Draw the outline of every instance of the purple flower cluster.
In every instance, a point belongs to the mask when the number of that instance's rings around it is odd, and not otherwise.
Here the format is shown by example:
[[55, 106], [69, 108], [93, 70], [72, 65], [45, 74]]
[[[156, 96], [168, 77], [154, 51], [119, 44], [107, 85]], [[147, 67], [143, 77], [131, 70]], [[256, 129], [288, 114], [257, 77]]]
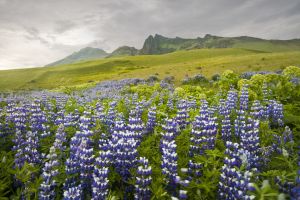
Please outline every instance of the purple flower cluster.
[[62, 124], [58, 129], [57, 133], [56, 134], [56, 138], [53, 145], [50, 149], [50, 151], [48, 155], [47, 156], [48, 161], [45, 164], [42, 170], [43, 171], [42, 175], [43, 181], [40, 188], [39, 198], [43, 200], [47, 200], [54, 199], [56, 195], [55, 194], [55, 189], [56, 183], [55, 178], [59, 173], [58, 169], [61, 163], [61, 162], [63, 155], [63, 151], [64, 151], [66, 147], [64, 143], [66, 142], [66, 136], [64, 132], [64, 128]]
[[104, 200], [107, 198], [108, 194], [109, 182], [108, 177], [109, 171], [109, 167], [111, 163], [112, 158], [112, 154], [108, 147], [107, 146], [103, 146], [101, 151], [100, 151], [99, 155], [96, 159], [95, 164], [95, 168], [93, 173], [92, 184], [92, 199], [95, 200]]
[[146, 127], [147, 127], [147, 132], [152, 132], [154, 131], [154, 127], [155, 127], [157, 123], [156, 120], [156, 107], [151, 107], [148, 112], [148, 119]]
[[244, 111], [248, 110], [249, 98], [248, 86], [249, 87], [246, 83], [245, 85], [243, 85], [239, 101], [240, 103], [240, 110], [244, 110]]
[[272, 125], [276, 126], [280, 126], [282, 127], [284, 125], [283, 120], [283, 105], [274, 100], [269, 100], [268, 109], [269, 118], [270, 118]]
[[188, 117], [189, 117], [188, 113], [188, 109], [186, 100], [180, 100], [177, 106], [177, 110], [176, 121], [180, 128], [185, 128], [188, 123]]
[[239, 199], [250, 200], [255, 198], [254, 196], [250, 196], [247, 194], [248, 190], [252, 190], [253, 188], [251, 181], [252, 172], [248, 171], [243, 172], [239, 169], [242, 163], [239, 151], [240, 145], [227, 141], [226, 144], [226, 150], [225, 152], [227, 156], [224, 160], [224, 164], [221, 170], [221, 174], [219, 184], [219, 189], [218, 191], [220, 199]]
[[151, 198], [151, 192], [149, 187], [152, 181], [151, 175], [152, 173], [152, 169], [149, 165], [148, 159], [144, 158], [145, 157], [140, 157], [138, 161], [139, 163], [139, 165], [137, 169], [136, 183], [135, 186], [135, 194], [134, 199], [138, 200], [143, 199], [147, 200]]
[[175, 192], [176, 186], [176, 177], [178, 173], [177, 170], [177, 161], [178, 157], [176, 152], [176, 148], [177, 146], [175, 142], [175, 138], [177, 134], [177, 123], [175, 122], [171, 119], [166, 119], [166, 123], [163, 127], [164, 131], [164, 133], [162, 133], [161, 146], [162, 160], [161, 165], [162, 173], [167, 176], [166, 177], [166, 181], [168, 184], [168, 188], [170, 192], [171, 192], [173, 196], [176, 196]]

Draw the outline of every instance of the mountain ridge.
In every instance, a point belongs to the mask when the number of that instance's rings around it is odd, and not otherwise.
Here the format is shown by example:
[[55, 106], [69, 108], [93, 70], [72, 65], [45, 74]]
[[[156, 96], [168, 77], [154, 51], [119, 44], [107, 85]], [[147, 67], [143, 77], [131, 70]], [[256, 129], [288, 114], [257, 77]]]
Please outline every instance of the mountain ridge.
[[254, 37], [248, 36], [226, 37], [218, 36], [207, 34], [203, 37], [191, 38], [185, 38], [179, 37], [171, 38], [163, 36], [158, 34], [150, 35], [145, 39], [142, 49], [136, 49], [135, 47], [125, 46], [121, 46], [116, 49], [111, 53], [108, 53], [101, 49], [97, 48], [87, 47], [80, 50], [62, 59], [45, 66], [53, 66], [72, 63], [87, 60], [98, 59], [112, 57], [128, 56], [143, 55], [156, 55], [169, 53], [180, 50], [185, 50], [211, 48], [239, 48], [243, 49], [268, 52], [296, 51], [300, 50], [300, 39], [296, 38], [296, 39], [283, 40], [273, 39], [265, 39]]
[[75, 52], [68, 56], [52, 63], [45, 65], [46, 66], [54, 66], [59, 65], [68, 64], [81, 61], [96, 59], [103, 58], [109, 55], [106, 51], [103, 50], [98, 48], [89, 47], [85, 47], [76, 52]]

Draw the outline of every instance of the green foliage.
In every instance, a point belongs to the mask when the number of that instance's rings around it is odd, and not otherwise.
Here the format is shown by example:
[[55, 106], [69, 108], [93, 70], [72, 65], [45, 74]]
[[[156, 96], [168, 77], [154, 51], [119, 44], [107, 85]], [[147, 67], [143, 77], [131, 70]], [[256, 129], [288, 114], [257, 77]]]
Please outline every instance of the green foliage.
[[260, 187], [255, 184], [254, 185], [255, 189], [255, 193], [254, 193], [256, 198], [254, 198], [260, 200], [277, 199], [278, 195], [278, 191], [273, 189], [272, 189], [271, 185], [270, 185], [268, 180], [264, 180], [261, 187]]
[[231, 86], [232, 87], [236, 87], [238, 82], [239, 78], [238, 74], [235, 73], [231, 70], [227, 70], [223, 72], [220, 78], [219, 85], [221, 89], [229, 90]]
[[288, 66], [290, 67], [286, 67], [283, 71], [283, 75], [289, 78], [296, 77], [300, 77], [300, 67], [292, 66]]
[[[223, 164], [224, 153], [217, 149], [213, 149], [215, 150], [207, 150], [204, 155], [195, 157], [195, 162], [200, 163], [203, 165], [202, 170], [202, 175], [199, 179], [199, 183], [195, 182], [192, 182], [188, 188], [189, 195], [194, 199], [216, 199], [217, 195], [218, 184], [220, 175], [220, 171]], [[195, 191], [199, 191], [196, 194]]]
[[[52, 67], [33, 68], [29, 69], [7, 70], [0, 71], [0, 91], [25, 90], [56, 89], [70, 94], [74, 90], [80, 90], [92, 86], [99, 81], [120, 79], [137, 77], [146, 79], [151, 74], [159, 73], [160, 74], [167, 74], [174, 77], [175, 84], [180, 84], [180, 81], [187, 75], [195, 74], [199, 73], [199, 65], [201, 65], [201, 74], [209, 78], [217, 72], [221, 74], [224, 70], [229, 69], [239, 73], [251, 70], [247, 66], [255, 66], [259, 65], [263, 70], [277, 70], [282, 66], [297, 65], [300, 61], [300, 51], [291, 52], [269, 53], [248, 50], [227, 48], [228, 49], [200, 49], [185, 51], [180, 51], [163, 55], [148, 55], [132, 56], [117, 58], [111, 58], [87, 61], [71, 64]], [[266, 60], [261, 60], [262, 55]]]

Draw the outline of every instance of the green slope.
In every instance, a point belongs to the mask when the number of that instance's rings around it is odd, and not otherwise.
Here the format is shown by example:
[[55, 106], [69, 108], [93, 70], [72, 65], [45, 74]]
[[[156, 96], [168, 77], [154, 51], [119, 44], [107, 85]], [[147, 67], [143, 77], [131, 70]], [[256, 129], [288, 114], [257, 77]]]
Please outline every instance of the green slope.
[[252, 42], [242, 41], [238, 41], [232, 46], [235, 48], [240, 48], [254, 50], [262, 51], [267, 52], [275, 52], [294, 51], [300, 51], [300, 40], [292, 40], [283, 42], [281, 41], [272, 40], [268, 41], [256, 41]]
[[300, 51], [300, 39], [284, 40], [268, 40], [257, 38], [245, 36], [235, 37], [225, 37], [215, 36], [207, 34], [204, 38], [199, 37], [194, 39], [187, 39], [178, 37], [174, 38], [170, 38], [155, 34], [154, 36], [150, 35], [145, 41], [143, 47], [139, 52], [139, 54], [146, 55], [161, 54], [168, 53], [180, 50], [198, 49], [207, 48], [239, 48], [269, 52], [292, 51]]
[[55, 62], [51, 63], [45, 66], [54, 66], [58, 65], [67, 64], [73, 63], [86, 60], [98, 59], [106, 57], [108, 55], [109, 55], [108, 53], [101, 49], [89, 47], [88, 47], [81, 49], [77, 52], [75, 52], [68, 56], [62, 59]]
[[136, 48], [127, 46], [122, 46], [120, 47], [115, 50], [110, 54], [106, 57], [111, 57], [126, 56], [133, 56], [138, 54], [138, 50]]
[[26, 69], [0, 71], [0, 90], [33, 89], [40, 89], [45, 88], [50, 89], [62, 86], [70, 86], [112, 79], [135, 78], [146, 78], [150, 75], [158, 73], [160, 78], [167, 76], [174, 76], [178, 84], [185, 76], [200, 73], [209, 77], [216, 73], [221, 73], [227, 69], [231, 69], [239, 73], [246, 71], [265, 70], [272, 70], [281, 69], [286, 66], [293, 65], [299, 65], [300, 61], [300, 51], [280, 52], [267, 53], [259, 51], [248, 50], [240, 49], [226, 48], [224, 49], [201, 49], [185, 51], [177, 51], [172, 53], [160, 55], [144, 55], [110, 58], [81, 62], [72, 64], [49, 67]]

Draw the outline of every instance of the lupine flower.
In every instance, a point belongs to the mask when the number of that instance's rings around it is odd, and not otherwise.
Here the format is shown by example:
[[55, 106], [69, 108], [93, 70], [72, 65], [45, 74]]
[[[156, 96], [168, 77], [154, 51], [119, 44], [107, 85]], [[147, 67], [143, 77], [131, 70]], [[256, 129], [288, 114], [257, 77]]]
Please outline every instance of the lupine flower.
[[240, 135], [241, 147], [241, 153], [247, 157], [247, 164], [246, 166], [248, 170], [257, 170], [260, 168], [261, 164], [261, 160], [259, 144], [259, 122], [258, 120], [254, 120], [249, 117], [248, 120], [245, 131], [242, 131]]
[[231, 88], [227, 95], [226, 104], [227, 109], [229, 109], [231, 111], [235, 109], [236, 109], [237, 106], [238, 96], [237, 92], [232, 88]]
[[61, 125], [58, 129], [55, 141], [53, 145], [50, 149], [50, 151], [48, 155], [47, 156], [48, 161], [45, 164], [42, 170], [43, 171], [42, 175], [43, 181], [40, 188], [40, 192], [39, 195], [40, 199], [47, 200], [54, 199], [55, 197], [55, 189], [56, 183], [55, 178], [58, 174], [59, 173], [58, 169], [60, 164], [62, 160], [63, 152], [66, 148], [64, 144], [66, 141], [66, 136], [64, 132], [64, 127]]
[[106, 145], [103, 145], [101, 151], [100, 149], [99, 157], [97, 157], [95, 162], [95, 166], [92, 179], [92, 199], [95, 200], [104, 200], [106, 199], [108, 195], [109, 181], [108, 179], [109, 167], [111, 163], [112, 158], [112, 154], [109, 149], [110, 148], [106, 148], [107, 143]]
[[115, 117], [116, 117], [115, 108], [117, 104], [117, 102], [116, 101], [112, 101], [109, 105], [109, 107], [108, 111], [106, 115], [106, 124], [110, 127], [112, 127], [114, 125]]
[[141, 118], [140, 113], [133, 111], [131, 111], [128, 122], [128, 131], [131, 136], [136, 140], [137, 140], [139, 146], [139, 144], [143, 135], [145, 131], [145, 127]]
[[203, 101], [200, 110], [200, 115], [196, 116], [196, 120], [193, 124], [192, 133], [191, 131], [192, 136], [190, 140], [191, 141], [190, 154], [192, 156], [200, 154], [200, 155], [204, 154], [204, 151], [209, 149], [213, 149], [214, 148], [217, 131], [217, 127], [216, 118], [209, 115], [208, 110], [208, 106], [206, 101]]
[[246, 84], [244, 85], [243, 85], [240, 97], [240, 110], [244, 110], [244, 111], [248, 110], [249, 98], [248, 85]]
[[226, 149], [225, 153], [230, 157], [225, 157], [224, 162], [224, 164], [221, 170], [221, 176], [220, 178], [218, 194], [220, 199], [244, 199], [248, 200], [253, 199], [256, 197], [247, 195], [247, 191], [249, 190], [253, 190], [253, 187], [250, 181], [251, 175], [252, 177], [252, 172], [247, 171], [243, 172], [239, 170], [240, 167], [242, 162], [239, 156], [239, 150], [240, 146], [236, 143], [234, 143], [227, 141], [226, 144]]
[[81, 200], [82, 198], [82, 189], [80, 185], [78, 186], [68, 188], [65, 192], [64, 190], [64, 200]]
[[237, 117], [234, 122], [234, 126], [235, 134], [236, 136], [240, 136], [242, 134], [246, 131], [246, 120], [245, 113], [246, 115], [245, 111], [241, 110], [237, 110]]
[[[112, 137], [109, 143], [110, 148], [113, 154], [113, 164], [117, 172], [121, 175], [123, 182], [127, 182], [131, 177], [130, 169], [136, 167], [137, 161], [137, 154], [138, 156], [137, 148], [139, 141], [140, 136], [135, 134], [138, 133], [134, 131], [134, 128], [140, 127], [138, 126], [134, 126], [132, 123], [131, 131], [127, 129], [129, 129], [125, 124], [123, 121], [116, 121], [114, 130], [112, 134]], [[132, 192], [134, 188], [130, 186], [126, 186], [125, 191], [125, 197], [123, 198], [126, 198], [128, 194]]]
[[263, 106], [261, 104], [259, 100], [255, 100], [253, 103], [253, 105], [252, 105], [250, 114], [253, 118], [258, 119], [264, 119], [265, 117], [265, 110]]
[[180, 100], [177, 106], [177, 110], [176, 121], [180, 128], [184, 128], [188, 123], [188, 115], [187, 104], [185, 100]]
[[269, 100], [268, 109], [268, 113], [271, 121], [273, 125], [278, 126], [283, 126], [283, 105], [279, 103], [274, 100]]
[[146, 127], [147, 127], [147, 131], [149, 132], [153, 132], [154, 128], [155, 127], [157, 122], [156, 121], [156, 107], [151, 107], [148, 112], [148, 119]]
[[[298, 150], [298, 167], [295, 186], [292, 190], [291, 193], [291, 199], [294, 200], [299, 200], [300, 198], [300, 169], [299, 171], [300, 167], [300, 150]], [[300, 149], [300, 146], [297, 148]]]
[[97, 102], [96, 107], [96, 118], [100, 120], [100, 122], [104, 123], [105, 121], [105, 114], [103, 105], [99, 102]]
[[167, 121], [166, 119], [166, 124], [163, 128], [165, 132], [163, 134], [162, 132], [161, 146], [162, 160], [161, 164], [162, 172], [165, 176], [166, 175], [168, 186], [169, 191], [172, 193], [172, 196], [176, 196], [175, 191], [176, 186], [177, 166], [177, 161], [178, 157], [177, 156], [176, 149], [177, 145], [175, 144], [175, 140], [174, 140], [177, 133], [177, 124], [172, 120], [168, 119]]
[[150, 193], [149, 185], [151, 184], [152, 180], [151, 176], [152, 172], [151, 166], [149, 166], [149, 163], [147, 159], [143, 157], [140, 157], [138, 163], [139, 161], [139, 165], [137, 171], [136, 181], [135, 188], [135, 192], [134, 199], [138, 200], [142, 199], [146, 199], [144, 200], [150, 199], [151, 191]]
[[222, 137], [224, 141], [225, 142], [230, 140], [231, 138], [231, 120], [229, 115], [225, 115], [224, 119], [222, 119], [222, 124], [221, 122], [222, 126], [221, 131]]

